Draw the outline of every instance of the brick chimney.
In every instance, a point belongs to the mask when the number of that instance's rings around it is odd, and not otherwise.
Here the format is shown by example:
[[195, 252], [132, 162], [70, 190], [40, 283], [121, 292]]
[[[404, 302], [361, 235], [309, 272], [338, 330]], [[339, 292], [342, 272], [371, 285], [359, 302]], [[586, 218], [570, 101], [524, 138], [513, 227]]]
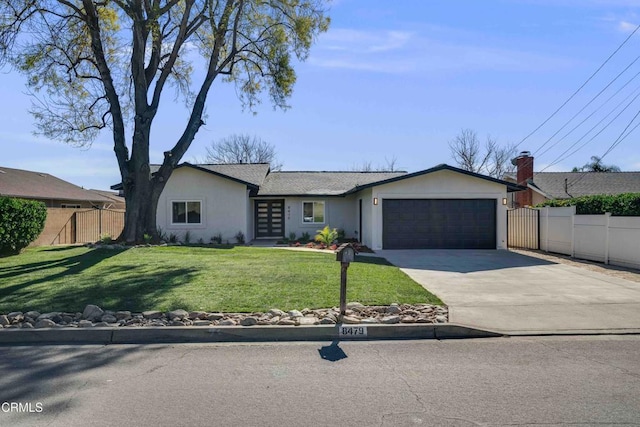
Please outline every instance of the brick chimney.
[[[533, 165], [534, 159], [529, 151], [523, 151], [514, 159], [512, 159], [512, 164], [516, 165], [517, 175], [517, 185], [527, 186], [527, 184], [533, 180]], [[528, 187], [527, 190], [521, 191], [515, 193], [515, 207], [523, 207], [532, 205], [532, 190]]]

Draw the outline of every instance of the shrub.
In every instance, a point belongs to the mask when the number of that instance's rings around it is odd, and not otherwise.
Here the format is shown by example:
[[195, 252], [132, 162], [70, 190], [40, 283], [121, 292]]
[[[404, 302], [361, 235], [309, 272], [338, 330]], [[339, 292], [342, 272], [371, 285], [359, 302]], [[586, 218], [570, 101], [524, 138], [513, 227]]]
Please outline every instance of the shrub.
[[184, 241], [185, 244], [189, 244], [191, 241], [191, 234], [190, 230], [188, 230], [185, 232]]
[[325, 245], [330, 245], [336, 240], [338, 236], [338, 232], [336, 228], [332, 229], [327, 225], [321, 230], [317, 230], [318, 234], [314, 237], [315, 241], [316, 241]]
[[576, 214], [583, 215], [597, 215], [609, 212], [614, 216], [640, 216], [640, 193], [625, 193], [617, 195], [602, 195], [584, 196], [576, 198], [561, 200], [550, 200], [535, 206], [539, 207], [547, 206], [551, 207], [561, 207], [576, 206]]
[[177, 243], [177, 241], [178, 239], [176, 234], [174, 233], [170, 233], [168, 239], [169, 243]]
[[214, 243], [218, 244], [222, 244], [222, 234], [220, 233], [218, 233], [211, 237], [211, 242]]
[[244, 244], [245, 242], [245, 237], [243, 232], [242, 231], [238, 231], [235, 236], [234, 235], [237, 244]]
[[107, 245], [112, 243], [113, 241], [111, 234], [107, 233], [104, 233], [99, 236], [99, 238], [100, 242]]
[[17, 254], [35, 240], [43, 230], [47, 214], [46, 207], [42, 202], [19, 199], [4, 197], [0, 197], [0, 255], [10, 255]]
[[310, 234], [307, 232], [303, 232], [300, 239], [303, 242], [309, 242], [311, 239]]
[[290, 232], [288, 237], [289, 241], [295, 241], [296, 239], [296, 233], [294, 232]]
[[160, 241], [167, 242], [169, 241], [169, 238], [166, 233], [164, 233], [161, 227], [157, 227], [157, 234]]
[[146, 244], [150, 244], [153, 238], [154, 237], [150, 234], [147, 233], [143, 234], [143, 239]]

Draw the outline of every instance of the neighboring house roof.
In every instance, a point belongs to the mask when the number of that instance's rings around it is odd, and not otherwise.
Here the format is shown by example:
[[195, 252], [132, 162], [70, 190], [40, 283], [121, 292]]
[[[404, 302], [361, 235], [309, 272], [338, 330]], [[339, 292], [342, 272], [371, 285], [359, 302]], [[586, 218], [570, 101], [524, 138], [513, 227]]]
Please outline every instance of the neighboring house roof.
[[343, 195], [354, 189], [364, 185], [404, 175], [407, 172], [354, 172], [332, 171], [281, 171], [269, 173], [258, 192], [258, 196], [336, 196]]
[[533, 181], [529, 183], [529, 187], [550, 199], [564, 199], [589, 195], [608, 194], [635, 193], [640, 193], [640, 172], [542, 172], [534, 174]]
[[8, 168], [0, 166], [0, 195], [30, 199], [49, 200], [86, 201], [104, 203], [111, 202], [111, 199], [97, 193], [82, 188], [49, 174], [18, 169]]
[[90, 191], [96, 193], [109, 199], [110, 199], [115, 206], [124, 206], [126, 203], [124, 197], [118, 195], [118, 192], [112, 191], [98, 190], [92, 189], [88, 191]]

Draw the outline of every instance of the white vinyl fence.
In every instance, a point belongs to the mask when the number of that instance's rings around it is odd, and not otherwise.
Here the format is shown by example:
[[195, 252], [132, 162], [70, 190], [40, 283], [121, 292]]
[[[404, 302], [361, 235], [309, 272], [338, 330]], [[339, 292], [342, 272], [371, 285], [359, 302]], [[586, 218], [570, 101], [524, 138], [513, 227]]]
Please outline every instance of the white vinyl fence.
[[599, 215], [575, 215], [575, 207], [552, 208], [546, 207], [540, 210], [540, 249], [547, 251], [569, 255], [578, 258], [596, 261], [614, 265], [640, 269], [640, 217], [616, 217], [609, 214]]

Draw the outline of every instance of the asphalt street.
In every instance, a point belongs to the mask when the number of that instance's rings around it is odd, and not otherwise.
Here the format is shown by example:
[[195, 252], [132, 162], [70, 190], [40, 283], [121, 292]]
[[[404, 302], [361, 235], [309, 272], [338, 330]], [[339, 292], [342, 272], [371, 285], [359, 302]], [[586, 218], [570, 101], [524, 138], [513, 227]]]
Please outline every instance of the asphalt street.
[[381, 426], [564, 425], [640, 425], [640, 335], [588, 337], [528, 337], [487, 339], [320, 343], [214, 344], [74, 346], [24, 346], [0, 347], [0, 426], [286, 426], [377, 425]]

